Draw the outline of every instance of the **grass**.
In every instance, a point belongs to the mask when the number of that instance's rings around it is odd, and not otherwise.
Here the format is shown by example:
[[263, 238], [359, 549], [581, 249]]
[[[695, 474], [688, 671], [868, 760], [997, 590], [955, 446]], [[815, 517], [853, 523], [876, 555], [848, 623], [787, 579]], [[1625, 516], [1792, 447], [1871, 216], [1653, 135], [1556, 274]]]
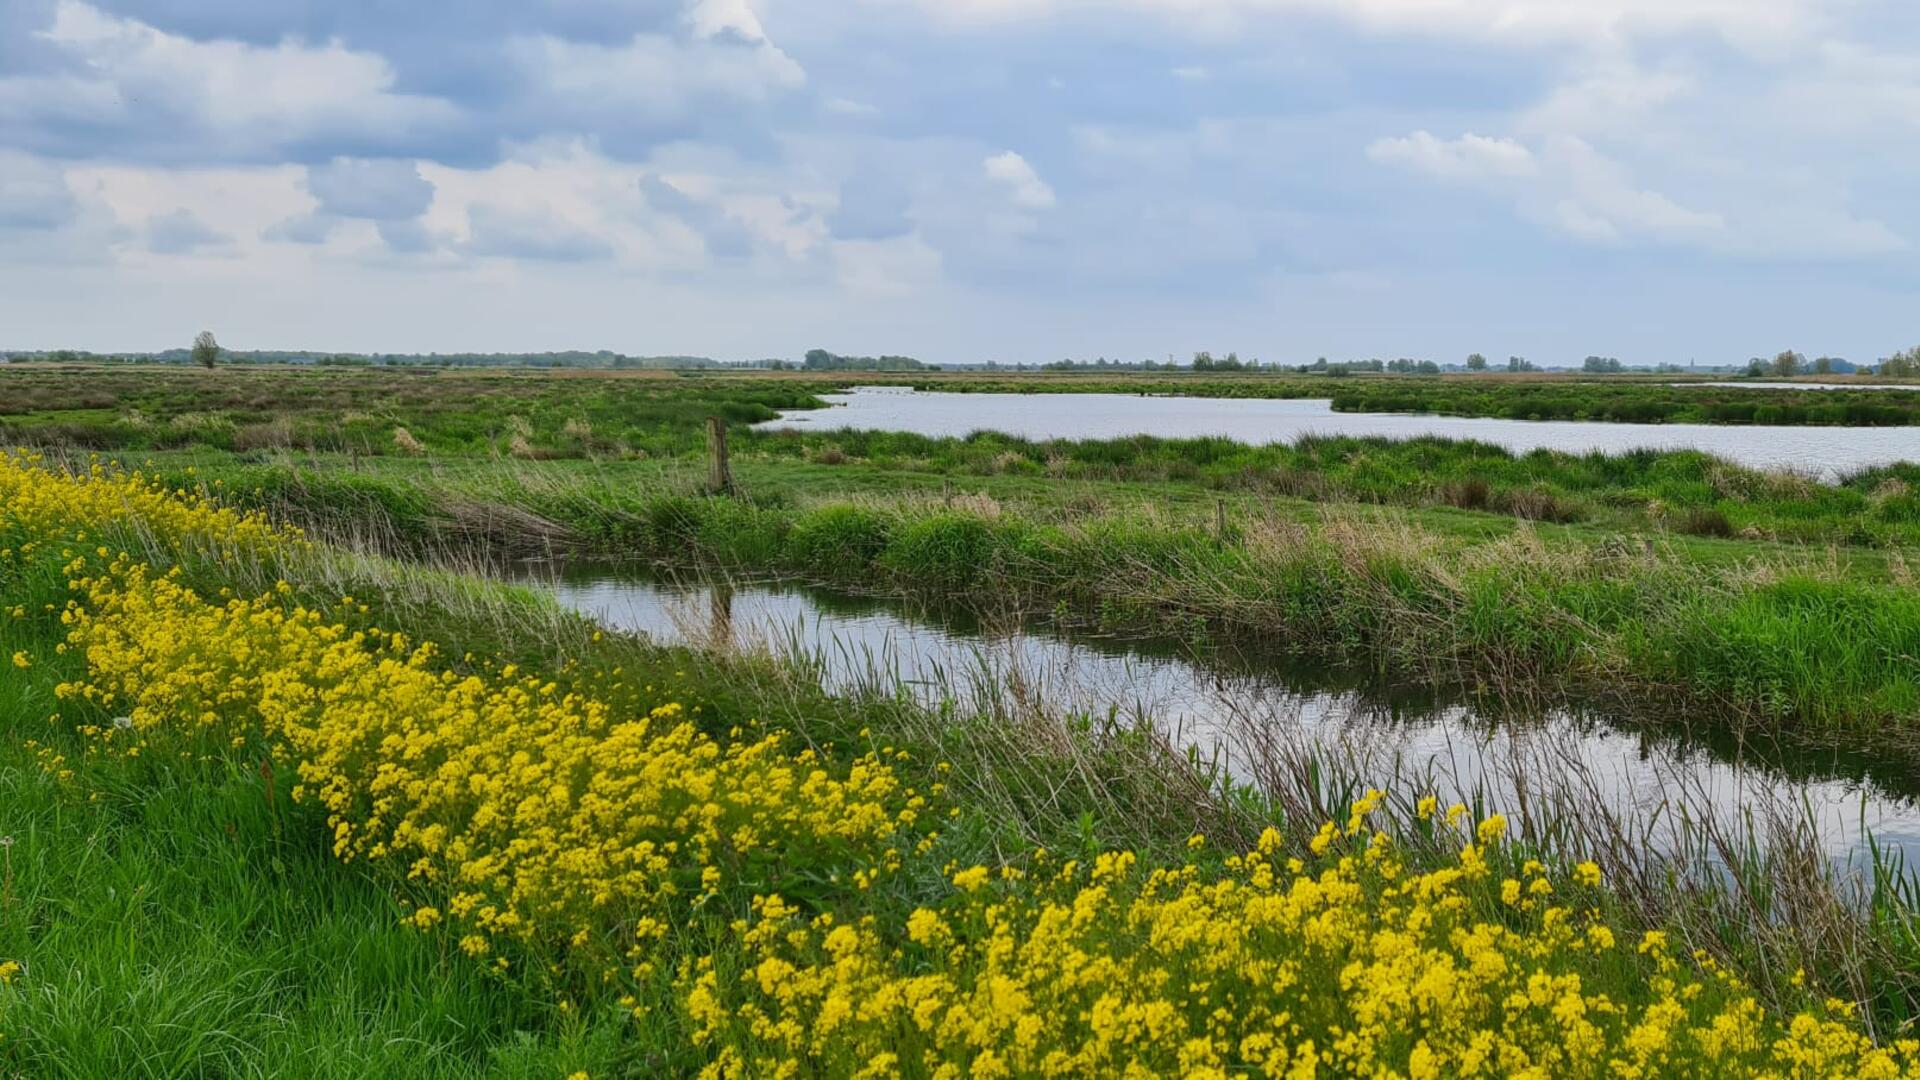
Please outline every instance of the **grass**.
[[[418, 462], [438, 470], [460, 462], [551, 460], [597, 464], [691, 459], [705, 453], [704, 418], [715, 414], [730, 423], [739, 462], [810, 464], [839, 469], [838, 487], [867, 487], [866, 473], [929, 474], [954, 478], [1025, 477], [1038, 481], [1099, 481], [1328, 503], [1454, 509], [1550, 523], [1587, 522], [1606, 529], [1897, 549], [1920, 544], [1920, 466], [1909, 463], [1862, 470], [1831, 485], [1793, 474], [1759, 472], [1691, 451], [1571, 454], [1543, 450], [1517, 455], [1493, 445], [1455, 440], [1307, 437], [1286, 445], [1253, 447], [1223, 439], [1024, 440], [988, 433], [962, 439], [854, 431], [760, 432], [748, 427], [785, 409], [812, 407], [846, 381], [794, 375], [705, 375], [244, 368], [215, 372], [173, 368], [53, 368], [28, 365], [0, 370], [0, 441], [138, 455], [199, 449], [258, 461], [318, 456], [367, 464]], [[1536, 394], [1733, 393], [1781, 398], [1783, 391], [1679, 387], [1659, 383], [1490, 378], [1479, 380], [1400, 380], [1424, 394], [1435, 387], [1495, 404]], [[1323, 392], [1327, 380], [1246, 377], [1168, 382], [1177, 392]], [[1018, 380], [947, 376], [939, 389], [1081, 390], [1102, 385], [1067, 376]], [[1920, 406], [1920, 394], [1856, 391], [1856, 395]], [[1845, 395], [1824, 391], [1793, 396], [1838, 402]]]
[[53, 687], [84, 667], [55, 649], [65, 630], [44, 605], [65, 606], [65, 580], [49, 575], [0, 575], [0, 596], [29, 613], [25, 618], [0, 617], [0, 659], [23, 651], [35, 661], [0, 680], [0, 835], [6, 842], [0, 904], [0, 957], [21, 959], [26, 968], [16, 985], [0, 988], [0, 1076], [41, 1077], [552, 1077], [621, 1058], [620, 1026], [558, 1023], [551, 1004], [401, 926], [390, 887], [332, 860], [320, 815], [287, 799], [292, 772], [281, 762], [224, 761], [184, 773], [166, 764], [92, 756]]
[[578, 554], [798, 576], [865, 591], [982, 606], [1075, 629], [1240, 643], [1339, 666], [1365, 665], [1398, 679], [1437, 681], [1489, 695], [1567, 694], [1699, 711], [1729, 730], [1905, 754], [1920, 710], [1920, 606], [1902, 553], [1834, 548], [1812, 561], [1798, 547], [1686, 535], [1625, 537], [1590, 524], [1548, 525], [1449, 509], [1418, 511], [1238, 497], [1229, 506], [1194, 490], [1178, 501], [1152, 485], [1047, 483], [1006, 476], [984, 490], [944, 491], [922, 478], [861, 473], [868, 486], [851, 491], [813, 484], [778, 462], [741, 474], [752, 499], [712, 499], [699, 494], [694, 475], [653, 464], [600, 471], [553, 464], [363, 471], [278, 467], [219, 471], [219, 491], [359, 544], [412, 552], [482, 548], [501, 554]]
[[[743, 426], [840, 384], [815, 378], [266, 371], [96, 371], [29, 368], [0, 372], [6, 438], [147, 460], [171, 483], [314, 525], [327, 544], [279, 564], [172, 554], [201, 589], [260, 593], [282, 576], [313, 607], [516, 662], [585, 693], [610, 669], [681, 688], [714, 730], [765, 724], [839, 759], [878, 741], [907, 750], [916, 783], [949, 782], [955, 815], [931, 857], [871, 900], [820, 894], [833, 910], [894, 921], [944, 895], [943, 864], [1017, 862], [1036, 846], [1089, 856], [1124, 846], [1152, 865], [1177, 865], [1193, 831], [1244, 849], [1272, 822], [1297, 840], [1363, 794], [1371, 778], [1343, 748], [1276, 743], [1272, 726], [1240, 733], [1265, 784], [1257, 792], [1227, 785], [1217, 762], [1187, 756], [1161, 732], [977, 687], [930, 711], [877, 683], [840, 699], [823, 694], [804, 660], [664, 650], [609, 634], [481, 577], [495, 558], [572, 553], [799, 577], [1052, 622], [1064, 628], [1209, 641], [1440, 684], [1514, 707], [1561, 694], [1682, 714], [1722, 738], [1775, 738], [1912, 760], [1920, 714], [1920, 603], [1911, 570], [1913, 465], [1875, 470], [1833, 485], [1740, 469], [1696, 454], [1520, 455], [1469, 443], [1327, 439], [1259, 450], [1217, 440], [1022, 441], [995, 436], [940, 440], [880, 433], [751, 434]], [[194, 767], [89, 754], [74, 722], [106, 722], [52, 697], [82, 661], [56, 652], [67, 580], [47, 553], [38, 576], [0, 577], [0, 597], [27, 615], [0, 619], [0, 661], [18, 649], [36, 659], [0, 682], [0, 834], [14, 838], [0, 900], [0, 960], [23, 958], [28, 973], [0, 993], [0, 1075], [635, 1076], [689, 1071], [698, 1062], [672, 1014], [637, 1024], [612, 1001], [582, 993], [563, 1010], [545, 977], [500, 975], [397, 923], [410, 888], [375, 870], [332, 860], [319, 814], [287, 802], [292, 763], [217, 756]], [[1524, 851], [1606, 864], [1609, 918], [1670, 931], [1742, 972], [1775, 1006], [1797, 1001], [1793, 968], [1863, 1006], [1876, 1033], [1905, 1031], [1920, 1014], [1912, 879], [1896, 858], [1876, 858], [1861, 882], [1835, 876], [1790, 807], [1755, 808], [1763, 834], [1699, 821], [1680, 790], [1664, 816], [1687, 822], [1672, 844], [1629, 834], [1566, 759], [1533, 765], [1514, 825]], [[712, 413], [732, 420], [739, 499], [703, 495], [700, 423]], [[686, 920], [676, 956], [726, 955], [732, 911]], [[452, 568], [397, 566], [378, 554], [425, 556]], [[1423, 867], [1454, 857], [1440, 845], [1413, 852]], [[1412, 829], [1413, 806], [1392, 802], [1384, 812]], [[647, 993], [666, 1002], [677, 992], [666, 974]], [[1405, 793], [1433, 786], [1431, 774], [1403, 776]]]
[[[449, 947], [451, 940], [401, 929], [410, 889], [384, 872], [331, 859], [319, 815], [287, 800], [291, 764], [222, 757], [196, 764], [86, 753], [74, 724], [91, 716], [53, 698], [52, 685], [79, 675], [81, 658], [56, 652], [66, 588], [56, 551], [0, 582], [28, 616], [0, 620], [0, 656], [22, 649], [35, 659], [0, 691], [0, 832], [12, 837], [0, 907], [0, 957], [24, 957], [27, 972], [0, 992], [0, 1069], [33, 1076], [567, 1076], [645, 1076], [689, 1071], [698, 1059], [673, 1022], [634, 1024], [615, 1003], [589, 996], [561, 1008], [544, 979], [500, 976]], [[252, 593], [288, 579], [296, 600], [336, 610], [344, 592], [368, 605], [367, 621], [517, 660], [573, 689], [591, 692], [592, 672], [618, 667], [683, 687], [714, 729], [750, 721], [784, 728], [832, 757], [877, 742], [902, 749], [908, 774], [949, 778], [954, 813], [941, 844], [885, 889], [868, 895], [825, 893], [823, 906], [888, 924], [948, 891], [939, 866], [1019, 861], [1036, 846], [1071, 855], [1129, 847], [1152, 866], [1179, 862], [1197, 831], [1223, 852], [1250, 847], [1267, 824], [1279, 824], [1297, 846], [1321, 820], [1342, 818], [1370, 781], [1337, 748], [1266, 742], [1257, 768], [1269, 781], [1261, 793], [1225, 786], [1214, 762], [1186, 756], [1151, 729], [1101, 723], [979, 687], [967, 709], [924, 710], [879, 683], [846, 699], [825, 697], [807, 668], [775, 658], [663, 650], [593, 629], [533, 596], [452, 571], [402, 566], [324, 546], [314, 552], [260, 562], [171, 554], [200, 587]], [[1820, 988], [1864, 1003], [1875, 1030], [1896, 1032], [1917, 1013], [1911, 888], [1897, 863], [1882, 862], [1864, 893], [1821, 870], [1812, 835], [1780, 827], [1764, 845], [1701, 820], [1670, 847], [1623, 834], [1576, 783], [1536, 782], [1512, 814], [1514, 866], [1525, 856], [1600, 858], [1616, 888], [1600, 898], [1611, 921], [1669, 929], [1680, 953], [1703, 947], [1782, 1004], [1805, 994], [1787, 975], [1804, 966]], [[939, 507], [871, 547], [872, 561], [964, 580], [1004, 527], [988, 515]], [[1432, 789], [1432, 775], [1411, 776], [1382, 810], [1417, 867], [1445, 867], [1457, 854], [1439, 838], [1422, 845], [1410, 794]], [[810, 521], [818, 556], [873, 536], [870, 523], [844, 507]], [[675, 945], [685, 955], [731, 955], [725, 917], [689, 920]], [[1624, 964], [1595, 986], [1624, 1002], [1647, 997], [1635, 968]], [[95, 539], [140, 551], [137, 533]], [[1531, 777], [1579, 775], [1544, 761]]]

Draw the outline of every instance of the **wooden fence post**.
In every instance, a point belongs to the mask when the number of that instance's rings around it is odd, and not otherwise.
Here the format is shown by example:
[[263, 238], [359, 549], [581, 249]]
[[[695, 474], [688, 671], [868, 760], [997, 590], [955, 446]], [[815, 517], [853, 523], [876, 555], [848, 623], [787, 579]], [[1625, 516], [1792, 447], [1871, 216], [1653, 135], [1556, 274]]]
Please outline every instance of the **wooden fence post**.
[[1217, 543], [1224, 545], [1227, 537], [1227, 516], [1224, 498], [1216, 498], [1214, 530]]
[[730, 470], [725, 423], [721, 417], [711, 416], [706, 419], [709, 454], [709, 489], [712, 494], [731, 494], [734, 488]]

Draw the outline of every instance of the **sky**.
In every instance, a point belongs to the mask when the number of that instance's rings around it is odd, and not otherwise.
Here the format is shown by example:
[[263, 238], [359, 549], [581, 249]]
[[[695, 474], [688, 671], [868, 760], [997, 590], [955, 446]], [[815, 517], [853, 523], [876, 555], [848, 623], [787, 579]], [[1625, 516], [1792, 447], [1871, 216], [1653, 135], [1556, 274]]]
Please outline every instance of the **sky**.
[[1906, 0], [566, 0], [5, 0], [0, 3], [0, 348], [138, 350], [183, 346], [207, 327], [228, 347], [404, 352], [587, 349], [739, 359], [797, 356], [810, 347], [961, 362], [1185, 356], [1202, 349], [1273, 361], [1518, 354], [1551, 366], [1599, 353], [1632, 362], [1727, 363], [1788, 348], [1867, 361], [1920, 340], [1920, 26]]

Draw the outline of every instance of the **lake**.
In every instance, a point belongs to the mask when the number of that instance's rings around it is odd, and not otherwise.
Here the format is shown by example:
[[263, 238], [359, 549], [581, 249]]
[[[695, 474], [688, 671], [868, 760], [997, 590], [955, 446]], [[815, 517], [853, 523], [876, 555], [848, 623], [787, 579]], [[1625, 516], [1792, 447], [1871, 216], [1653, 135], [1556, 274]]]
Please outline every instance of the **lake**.
[[1647, 448], [1695, 448], [1756, 469], [1790, 469], [1829, 479], [1860, 469], [1901, 460], [1920, 460], [1920, 427], [1739, 426], [1691, 424], [1658, 425], [1334, 412], [1328, 400], [1271, 400], [1099, 394], [1021, 394], [921, 392], [897, 388], [855, 390], [826, 396], [830, 409], [789, 411], [759, 427], [804, 430], [858, 429], [903, 431], [931, 436], [962, 436], [985, 429], [1030, 439], [1107, 439], [1141, 434], [1174, 438], [1221, 436], [1252, 444], [1286, 443], [1308, 434], [1402, 438], [1426, 436], [1479, 440], [1522, 453], [1541, 448], [1576, 453], [1599, 451], [1614, 453]]
[[550, 590], [561, 603], [614, 628], [642, 633], [661, 643], [765, 651], [807, 658], [832, 692], [903, 693], [933, 707], [947, 699], [978, 704], [983, 694], [1036, 703], [1060, 713], [1150, 722], [1175, 742], [1222, 764], [1231, 777], [1258, 786], [1290, 749], [1312, 747], [1359, 770], [1376, 786], [1439, 791], [1444, 799], [1481, 790], [1491, 806], [1506, 808], [1568, 786], [1631, 834], [1655, 845], [1677, 824], [1677, 808], [1733, 826], [1765, 804], [1800, 808], [1825, 854], [1837, 863], [1864, 862], [1863, 830], [1888, 849], [1920, 853], [1920, 811], [1907, 775], [1827, 755], [1761, 755], [1660, 729], [1618, 725], [1601, 716], [1562, 711], [1530, 716], [1490, 716], [1413, 691], [1344, 684], [1239, 658], [1198, 659], [1161, 643], [1070, 639], [1026, 627], [989, 633], [970, 618], [792, 584], [662, 580], [596, 569], [535, 566], [525, 580]]

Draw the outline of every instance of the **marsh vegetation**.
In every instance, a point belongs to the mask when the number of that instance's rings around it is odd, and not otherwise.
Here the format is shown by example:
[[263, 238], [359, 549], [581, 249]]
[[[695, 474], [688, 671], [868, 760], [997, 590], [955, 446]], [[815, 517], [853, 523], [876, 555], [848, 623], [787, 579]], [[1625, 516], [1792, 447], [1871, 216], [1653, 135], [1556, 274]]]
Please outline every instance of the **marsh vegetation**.
[[[587, 556], [631, 565], [819, 581], [1074, 635], [1153, 637], [1207, 660], [1232, 649], [1522, 715], [1573, 702], [1674, 743], [1769, 744], [1909, 767], [1920, 727], [1920, 597], [1913, 580], [1912, 464], [1826, 482], [1741, 468], [1697, 453], [1525, 454], [1449, 441], [1319, 440], [1256, 448], [1217, 439], [1065, 442], [751, 429], [836, 387], [823, 380], [331, 371], [109, 373], [0, 371], [6, 440], [39, 446], [0, 479], [0, 655], [14, 658], [0, 693], [0, 833], [12, 838], [0, 911], [0, 1067], [29, 1075], [607, 1075], [922, 1072], [994, 1059], [1016, 1075], [1056, 1068], [1245, 1071], [1307, 1058], [1330, 1071], [1457, 1069], [1484, 1053], [1558, 1072], [1626, 1064], [1661, 1074], [1788, 1067], [1824, 1076], [1914, 1067], [1905, 1036], [1920, 1010], [1914, 880], [1901, 855], [1865, 840], [1858, 860], [1838, 862], [1791, 795], [1753, 800], [1744, 819], [1706, 813], [1680, 772], [1649, 817], [1620, 815], [1581, 758], [1543, 742], [1490, 777], [1368, 757], [1273, 712], [1239, 716], [1218, 755], [1151, 720], [962, 673], [930, 697], [887, 677], [830, 681], [804, 652], [633, 637], [499, 579], [502, 560]], [[704, 419], [729, 422], [736, 493], [705, 492]], [[1460, 978], [1444, 1010], [1407, 1010], [1411, 961]], [[1538, 986], [1558, 988], [1518, 1021], [1506, 1003]], [[1389, 941], [1386, 922], [1429, 929]]]

